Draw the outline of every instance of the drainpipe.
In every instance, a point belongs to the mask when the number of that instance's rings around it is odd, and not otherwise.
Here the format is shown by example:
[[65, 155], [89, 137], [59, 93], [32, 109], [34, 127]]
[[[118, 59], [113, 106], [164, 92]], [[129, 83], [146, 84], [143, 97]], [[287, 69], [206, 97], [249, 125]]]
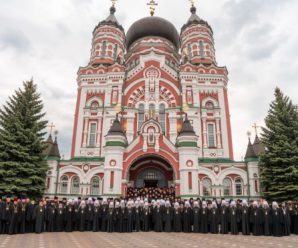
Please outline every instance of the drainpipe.
[[248, 190], [248, 201], [250, 201], [251, 194], [250, 190], [250, 186], [249, 173], [249, 169], [248, 164], [246, 159], [244, 160], [245, 162], [247, 172], [247, 176], [248, 184], [247, 182]]

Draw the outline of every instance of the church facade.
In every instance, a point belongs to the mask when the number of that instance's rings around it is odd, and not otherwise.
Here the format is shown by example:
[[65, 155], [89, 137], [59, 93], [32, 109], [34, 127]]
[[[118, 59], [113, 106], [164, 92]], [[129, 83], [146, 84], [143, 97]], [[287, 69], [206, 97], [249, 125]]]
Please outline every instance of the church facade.
[[45, 195], [50, 196], [56, 195], [65, 197], [92, 196], [116, 197], [125, 196], [128, 187], [175, 187], [176, 196], [214, 198], [226, 197], [235, 198], [256, 198], [260, 195], [258, 161], [261, 145], [257, 136], [253, 144], [249, 142], [244, 162], [234, 162], [228, 95], [228, 72], [226, 67], [217, 65], [212, 28], [196, 14], [196, 8], [192, 6], [190, 18], [182, 28], [179, 36], [176, 27], [165, 19], [154, 16], [146, 17], [135, 22], [126, 33], [115, 17], [115, 7], [111, 7], [109, 16], [94, 28], [89, 65], [79, 68], [77, 80], [78, 89], [71, 149], [71, 158], [67, 160], [60, 160], [57, 140], [53, 141], [51, 135], [48, 139], [46, 154], [49, 168]]

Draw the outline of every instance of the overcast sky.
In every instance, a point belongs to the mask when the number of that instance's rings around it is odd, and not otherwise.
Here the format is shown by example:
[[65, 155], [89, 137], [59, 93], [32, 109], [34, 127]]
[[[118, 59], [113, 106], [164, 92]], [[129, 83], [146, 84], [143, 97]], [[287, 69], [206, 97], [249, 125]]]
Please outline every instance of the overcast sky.
[[[87, 65], [90, 54], [92, 32], [97, 23], [108, 16], [110, 4], [109, 0], [12, 0], [6, 1], [0, 0], [0, 106], [21, 85], [23, 80], [29, 80], [32, 76], [42, 95], [48, 120], [54, 123], [59, 131], [59, 143], [61, 152], [65, 158], [69, 157], [77, 88], [76, 79], [78, 67]], [[252, 130], [251, 126], [255, 122], [262, 126], [270, 104], [273, 99], [274, 87], [279, 86], [297, 105], [298, 101], [298, 82], [297, 78], [298, 66], [298, 0], [200, 0], [197, 5], [198, 15], [212, 26], [214, 33], [217, 61], [220, 66], [226, 65], [229, 71], [229, 96], [235, 158], [239, 160], [245, 155], [247, 140], [246, 131]], [[167, 19], [173, 23], [179, 31], [190, 15], [189, 9], [191, 4], [186, 0], [159, 0], [156, 15]], [[116, 16], [126, 31], [134, 21], [148, 15], [149, 11], [146, 4], [150, 0], [118, 0]]]

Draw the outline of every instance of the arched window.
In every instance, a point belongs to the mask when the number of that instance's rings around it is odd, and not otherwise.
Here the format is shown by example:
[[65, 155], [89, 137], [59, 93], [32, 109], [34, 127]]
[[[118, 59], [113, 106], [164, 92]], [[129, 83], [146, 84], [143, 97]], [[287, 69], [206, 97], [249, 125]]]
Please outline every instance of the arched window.
[[160, 104], [159, 109], [159, 122], [161, 126], [163, 134], [164, 132], [165, 134], [165, 127], [166, 117], [165, 110], [165, 106], [164, 104]]
[[142, 125], [144, 122], [145, 115], [144, 114], [144, 104], [140, 104], [139, 106], [138, 115], [138, 130], [139, 132]]
[[97, 125], [96, 123], [92, 123], [90, 124], [89, 135], [89, 147], [95, 147], [96, 143], [96, 133]]
[[239, 196], [243, 195], [243, 183], [241, 179], [239, 178], [238, 177], [235, 181], [235, 187], [236, 195]]
[[254, 176], [254, 181], [255, 193], [259, 193], [258, 180], [258, 176], [255, 172], [253, 176]]
[[202, 183], [203, 189], [203, 196], [211, 196], [211, 180], [208, 178], [204, 178], [206, 179], [203, 179]]
[[214, 124], [212, 123], [208, 123], [207, 128], [208, 128], [207, 132], [208, 130], [208, 147], [210, 148], [214, 148], [215, 146], [215, 135]]
[[61, 180], [60, 193], [63, 194], [67, 194], [68, 192], [67, 193], [68, 187], [68, 177], [66, 176], [62, 176]]
[[101, 48], [102, 49], [101, 54], [102, 57], [106, 56], [107, 42], [105, 41], [104, 40]]
[[80, 190], [79, 192], [80, 188], [80, 180], [78, 176], [74, 176], [76, 177], [73, 177], [71, 187], [71, 194], [79, 194]]
[[232, 195], [231, 188], [232, 188], [232, 184], [230, 179], [229, 178], [225, 178], [223, 181], [223, 187], [224, 193], [223, 191], [224, 195], [224, 196], [228, 196]]
[[99, 178], [97, 177], [95, 177], [91, 179], [91, 191], [90, 189], [91, 195], [97, 195], [101, 194], [99, 192]]
[[154, 118], [155, 116], [155, 105], [154, 104], [150, 104], [149, 107], [149, 118]]
[[92, 109], [97, 109], [99, 107], [99, 103], [97, 101], [93, 101], [91, 104], [91, 109], [94, 110]]

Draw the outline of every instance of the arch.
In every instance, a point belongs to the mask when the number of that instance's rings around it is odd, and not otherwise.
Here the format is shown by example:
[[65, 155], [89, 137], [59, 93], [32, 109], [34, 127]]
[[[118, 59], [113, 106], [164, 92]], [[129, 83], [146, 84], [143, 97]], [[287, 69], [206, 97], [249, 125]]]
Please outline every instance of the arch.
[[238, 196], [242, 196], [244, 194], [243, 189], [244, 191], [243, 182], [242, 178], [238, 177], [236, 177], [235, 180], [235, 195]]
[[69, 179], [67, 175], [62, 175], [60, 178], [60, 193], [62, 194], [66, 194], [68, 193]]
[[93, 195], [100, 195], [100, 181], [101, 179], [97, 176], [93, 176], [95, 177], [91, 178], [90, 183], [90, 194]]
[[209, 96], [207, 97], [202, 100], [202, 107], [205, 107], [207, 103], [207, 102], [211, 102], [214, 106], [215, 107], [219, 107], [219, 103], [218, 102], [215, 98]]
[[70, 193], [73, 194], [79, 194], [80, 192], [80, 179], [78, 175], [74, 175], [71, 179], [71, 189]]
[[98, 107], [102, 107], [103, 106], [103, 102], [102, 98], [101, 98], [97, 96], [94, 96], [92, 97], [86, 101], [86, 105], [84, 106], [89, 107], [91, 108], [93, 103], [97, 102], [98, 106]]
[[212, 196], [212, 182], [210, 178], [208, 177], [204, 177], [201, 182], [202, 186], [202, 195], [204, 196], [208, 196], [206, 197]]
[[236, 167], [231, 167], [226, 169], [225, 169], [220, 173], [219, 178], [220, 182], [222, 182], [224, 178], [228, 176], [230, 174], [235, 174], [242, 179], [244, 184], [247, 184], [247, 178], [246, 171], [243, 170]]
[[223, 192], [224, 196], [228, 196], [232, 195], [232, 180], [230, 178], [226, 177], [226, 179], [225, 177], [222, 183], [223, 187]]

